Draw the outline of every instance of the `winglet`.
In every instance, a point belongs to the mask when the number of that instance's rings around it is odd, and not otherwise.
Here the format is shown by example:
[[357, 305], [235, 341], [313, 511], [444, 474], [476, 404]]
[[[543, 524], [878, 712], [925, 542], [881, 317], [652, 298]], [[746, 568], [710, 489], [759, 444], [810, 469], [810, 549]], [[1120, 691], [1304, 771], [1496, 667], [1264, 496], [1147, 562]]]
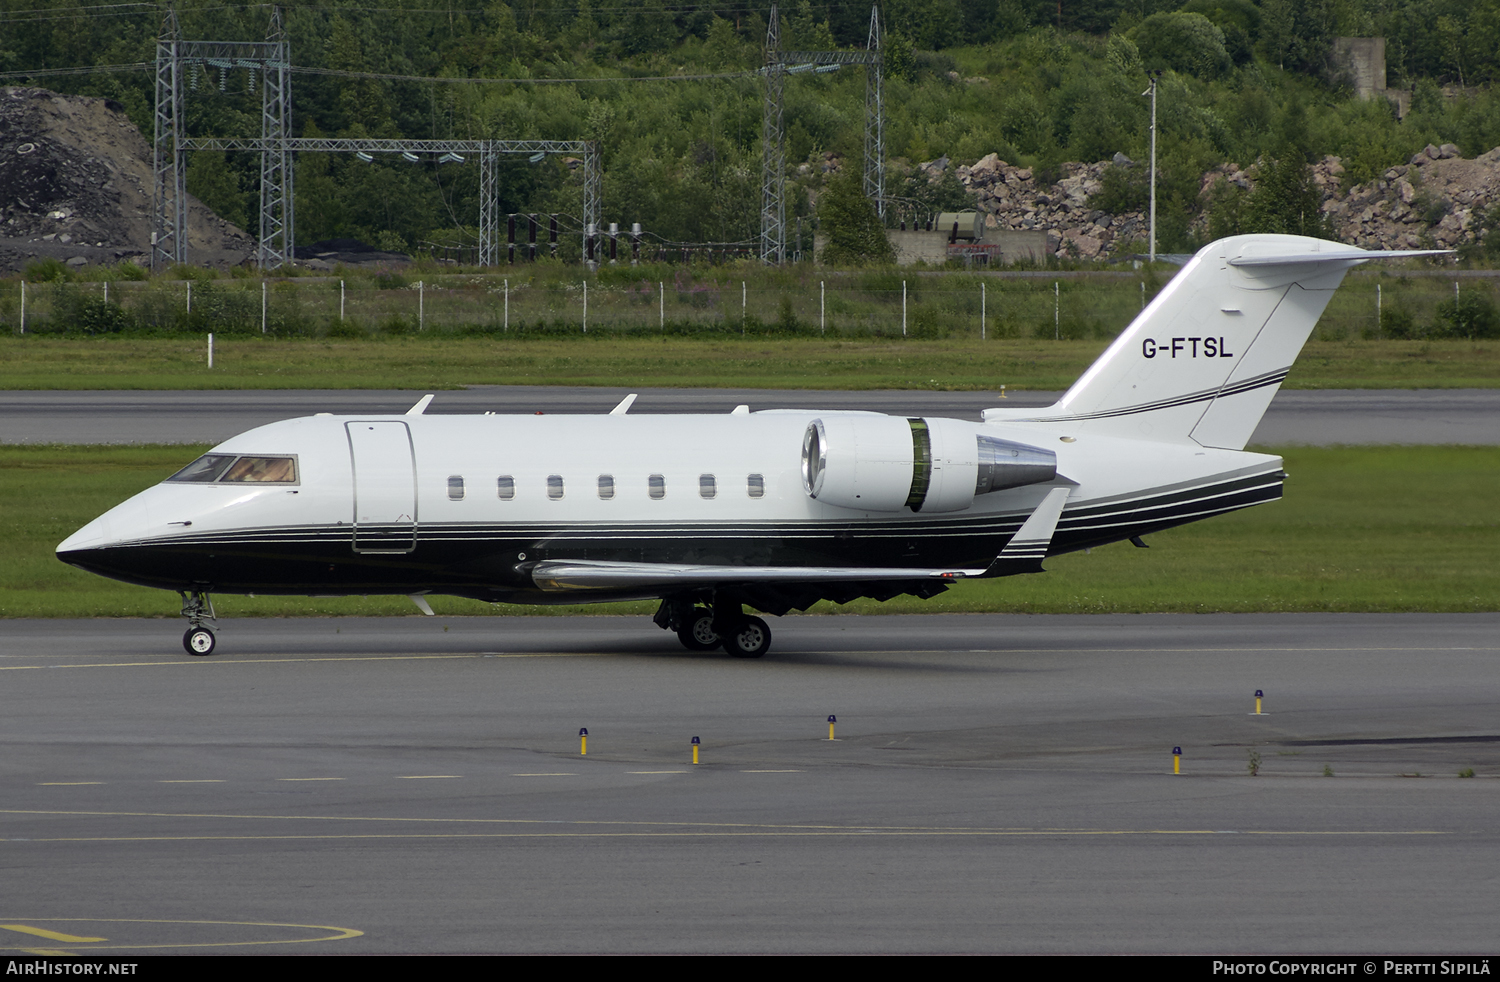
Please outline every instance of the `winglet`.
[[630, 393], [623, 398], [609, 413], [611, 415], [626, 415], [637, 397], [637, 393]]
[[1058, 523], [1070, 489], [1064, 487], [1052, 489], [1019, 529], [983, 575], [991, 577], [1043, 571], [1042, 564]]
[[408, 597], [421, 611], [425, 616], [435, 616], [435, 613], [424, 596], [420, 594], [413, 594]]
[[426, 409], [430, 404], [434, 397], [433, 393], [425, 395], [404, 414], [410, 416], [423, 415]]

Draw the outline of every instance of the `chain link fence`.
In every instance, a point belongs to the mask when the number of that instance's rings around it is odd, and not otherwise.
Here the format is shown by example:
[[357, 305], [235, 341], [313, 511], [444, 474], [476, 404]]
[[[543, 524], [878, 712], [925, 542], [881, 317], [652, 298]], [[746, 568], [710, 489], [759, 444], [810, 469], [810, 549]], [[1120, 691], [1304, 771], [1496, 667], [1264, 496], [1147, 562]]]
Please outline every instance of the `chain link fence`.
[[[1157, 285], [1130, 273], [920, 274], [893, 272], [813, 276], [756, 270], [753, 278], [701, 277], [682, 271], [611, 272], [606, 276], [585, 278], [557, 273], [398, 275], [129, 281], [0, 282], [0, 330], [39, 335], [158, 334], [348, 338], [427, 334], [565, 335], [603, 332], [716, 336], [781, 335], [851, 337], [1103, 339], [1122, 331], [1156, 292]], [[1387, 276], [1351, 274], [1333, 300], [1315, 335], [1322, 339], [1483, 336], [1495, 308], [1495, 277], [1484, 275]]]

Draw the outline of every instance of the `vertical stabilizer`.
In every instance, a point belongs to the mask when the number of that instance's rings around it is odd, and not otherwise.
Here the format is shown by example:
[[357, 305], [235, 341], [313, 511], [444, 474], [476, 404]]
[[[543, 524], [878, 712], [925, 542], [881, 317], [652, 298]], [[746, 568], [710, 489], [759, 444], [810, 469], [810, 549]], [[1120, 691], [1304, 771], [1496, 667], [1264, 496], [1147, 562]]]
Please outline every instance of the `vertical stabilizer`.
[[1244, 447], [1347, 270], [1370, 259], [1433, 254], [1429, 251], [1373, 252], [1329, 241], [1290, 235], [1245, 235], [1220, 240], [1200, 250], [1056, 404], [1030, 419], [1072, 422], [1079, 430], [1237, 450]]

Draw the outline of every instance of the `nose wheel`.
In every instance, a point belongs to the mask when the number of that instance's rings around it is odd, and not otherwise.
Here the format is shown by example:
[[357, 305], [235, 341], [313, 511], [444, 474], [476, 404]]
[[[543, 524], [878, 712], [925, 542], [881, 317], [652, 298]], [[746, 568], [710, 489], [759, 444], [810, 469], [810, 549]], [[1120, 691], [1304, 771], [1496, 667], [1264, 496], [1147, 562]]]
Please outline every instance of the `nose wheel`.
[[189, 622], [190, 626], [183, 636], [183, 645], [186, 652], [194, 656], [207, 656], [212, 654], [216, 646], [216, 638], [214, 632], [203, 623], [216, 620], [211, 600], [207, 592], [197, 591], [190, 593], [186, 591], [179, 591], [183, 601], [181, 613]]
[[188, 629], [183, 637], [183, 645], [188, 654], [196, 656], [207, 656], [213, 653], [216, 643], [216, 638], [213, 632], [205, 627], [194, 627]]

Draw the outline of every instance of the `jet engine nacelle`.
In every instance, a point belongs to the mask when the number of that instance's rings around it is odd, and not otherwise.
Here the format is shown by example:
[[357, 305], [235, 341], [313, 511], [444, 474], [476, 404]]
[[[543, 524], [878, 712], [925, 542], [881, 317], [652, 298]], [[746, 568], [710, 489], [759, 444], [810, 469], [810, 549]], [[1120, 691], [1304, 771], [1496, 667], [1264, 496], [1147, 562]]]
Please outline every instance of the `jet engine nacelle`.
[[986, 435], [973, 423], [945, 418], [919, 419], [872, 415], [829, 416], [811, 421], [805, 432], [802, 450], [802, 476], [806, 494], [821, 502], [859, 510], [893, 512], [909, 507], [912, 511], [947, 512], [970, 508], [976, 495], [1052, 480], [1056, 475], [1056, 455], [1050, 451]]

